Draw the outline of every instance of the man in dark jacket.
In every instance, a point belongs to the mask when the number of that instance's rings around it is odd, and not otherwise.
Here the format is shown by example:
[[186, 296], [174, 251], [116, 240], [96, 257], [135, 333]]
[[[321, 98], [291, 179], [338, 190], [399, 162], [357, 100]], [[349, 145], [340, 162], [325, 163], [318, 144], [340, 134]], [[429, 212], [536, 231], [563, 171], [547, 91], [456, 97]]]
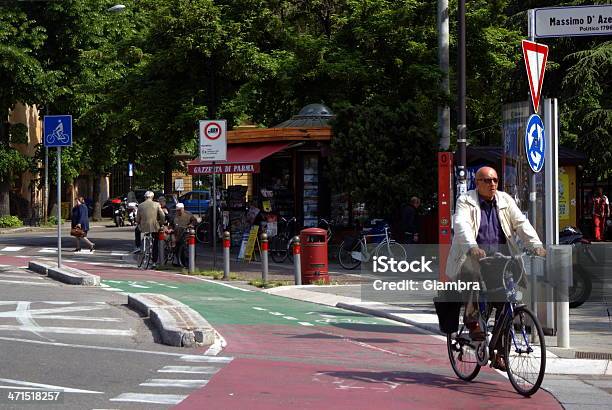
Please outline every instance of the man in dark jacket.
[[419, 221], [418, 209], [421, 203], [420, 199], [417, 197], [412, 197], [408, 205], [404, 206], [402, 209], [401, 226], [405, 236], [407, 244], [412, 244], [419, 242], [419, 230], [420, 226]]

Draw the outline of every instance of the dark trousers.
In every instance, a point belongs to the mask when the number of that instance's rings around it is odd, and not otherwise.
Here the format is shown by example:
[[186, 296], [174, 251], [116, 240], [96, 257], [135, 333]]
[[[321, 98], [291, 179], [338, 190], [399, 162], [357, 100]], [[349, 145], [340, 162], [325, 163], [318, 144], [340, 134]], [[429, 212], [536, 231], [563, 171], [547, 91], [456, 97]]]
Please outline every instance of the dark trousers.
[[135, 246], [136, 248], [140, 248], [142, 240], [141, 239], [141, 231], [139, 225], [137, 225], [135, 229]]

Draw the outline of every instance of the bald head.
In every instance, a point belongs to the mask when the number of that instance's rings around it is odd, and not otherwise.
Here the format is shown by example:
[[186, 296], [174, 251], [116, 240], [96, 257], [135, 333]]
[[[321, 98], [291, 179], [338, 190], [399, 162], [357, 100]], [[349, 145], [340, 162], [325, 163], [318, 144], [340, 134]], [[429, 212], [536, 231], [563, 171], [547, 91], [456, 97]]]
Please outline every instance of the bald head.
[[484, 198], [488, 200], [493, 199], [497, 190], [498, 184], [498, 176], [496, 170], [490, 167], [482, 167], [477, 171], [476, 176], [476, 187], [479, 195]]

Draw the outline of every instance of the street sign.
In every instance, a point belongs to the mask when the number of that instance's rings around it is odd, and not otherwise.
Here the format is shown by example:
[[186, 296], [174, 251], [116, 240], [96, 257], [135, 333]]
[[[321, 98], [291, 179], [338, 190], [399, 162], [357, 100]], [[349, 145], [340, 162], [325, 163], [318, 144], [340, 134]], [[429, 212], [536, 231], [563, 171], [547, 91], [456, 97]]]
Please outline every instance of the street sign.
[[545, 70], [548, 52], [548, 46], [526, 40], [522, 40], [522, 46], [525, 64], [529, 81], [532, 102], [536, 113], [538, 112], [541, 91]]
[[552, 7], [534, 9], [535, 21], [534, 20], [535, 29], [533, 34], [537, 38], [574, 36], [609, 35], [612, 34], [612, 5], [591, 5], [587, 6]]
[[128, 175], [129, 177], [133, 177], [133, 163], [129, 162], [128, 165]]
[[525, 134], [525, 148], [528, 162], [530, 167], [535, 174], [541, 171], [544, 165], [546, 144], [544, 124], [538, 114], [534, 114], [529, 117]]
[[205, 161], [225, 161], [227, 153], [226, 124], [226, 120], [203, 120], [199, 122], [200, 146], [200, 160]]
[[72, 145], [72, 115], [50, 115], [48, 116], [44, 116], [44, 147], [63, 147]]

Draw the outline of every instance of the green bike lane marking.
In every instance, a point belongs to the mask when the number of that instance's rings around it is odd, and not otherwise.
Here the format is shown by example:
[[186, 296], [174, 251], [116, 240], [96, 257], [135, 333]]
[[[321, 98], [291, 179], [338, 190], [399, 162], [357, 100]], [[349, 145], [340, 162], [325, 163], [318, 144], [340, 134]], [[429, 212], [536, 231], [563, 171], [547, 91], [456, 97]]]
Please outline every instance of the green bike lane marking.
[[183, 283], [172, 282], [171, 287], [161, 281], [136, 281], [102, 280], [102, 284], [130, 293], [155, 293], [164, 294], [189, 306], [200, 313], [212, 324], [246, 324], [251, 325], [268, 324], [304, 326], [320, 326], [344, 324], [349, 325], [389, 325], [389, 321], [331, 307], [280, 297], [257, 291], [246, 292], [213, 283], [205, 282]]

